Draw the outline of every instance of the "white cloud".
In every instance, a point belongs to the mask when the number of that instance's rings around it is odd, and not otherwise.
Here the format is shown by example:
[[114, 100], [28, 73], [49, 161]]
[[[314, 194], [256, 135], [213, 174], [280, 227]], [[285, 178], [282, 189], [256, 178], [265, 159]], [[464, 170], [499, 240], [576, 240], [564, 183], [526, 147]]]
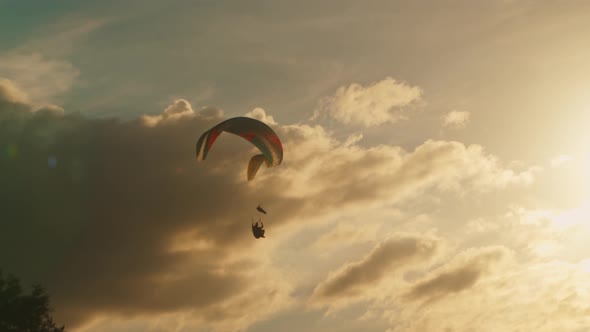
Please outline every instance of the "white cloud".
[[261, 121], [269, 125], [277, 125], [277, 123], [272, 116], [267, 114], [263, 108], [258, 107], [256, 108], [255, 108], [251, 111], [245, 114], [246, 117], [250, 117]]
[[51, 23], [40, 26], [32, 34], [33, 38], [28, 39], [21, 44], [0, 54], [0, 78], [6, 78], [11, 80], [18, 86], [27, 92], [30, 102], [34, 108], [42, 107], [46, 104], [60, 103], [66, 94], [72, 90], [80, 74], [80, 70], [70, 62], [64, 59], [74, 50], [75, 44], [113, 20], [112, 18], [89, 18], [76, 14], [72, 15], [66, 15]]
[[[335, 140], [319, 126], [313, 127], [305, 125], [289, 125], [279, 129], [280, 136], [285, 138], [284, 147], [289, 153], [284, 162], [285, 166], [276, 172], [282, 176], [275, 184], [285, 189], [286, 196], [295, 197], [320, 197], [329, 205], [345, 208], [347, 202], [353, 201], [357, 204], [362, 201], [398, 202], [431, 187], [437, 189], [465, 193], [472, 191], [484, 192], [514, 184], [527, 185], [534, 181], [536, 169], [532, 168], [521, 172], [515, 171], [502, 165], [495, 156], [485, 153], [480, 145], [465, 145], [458, 142], [428, 140], [414, 150], [409, 152], [395, 146], [382, 145], [366, 148]], [[264, 176], [258, 181], [264, 181]]]
[[341, 123], [366, 127], [371, 127], [381, 125], [387, 123], [394, 123], [403, 118], [403, 107], [407, 106], [419, 100], [422, 94], [422, 90], [416, 86], [411, 86], [403, 82], [399, 82], [389, 76], [381, 81], [372, 83], [365, 87], [359, 84], [354, 83], [346, 87], [340, 87], [332, 96], [322, 99], [318, 108], [315, 113], [313, 118], [317, 118], [322, 115], [326, 115], [333, 118]]
[[347, 138], [344, 143], [343, 146], [347, 147], [353, 145], [354, 145], [359, 142], [363, 139], [363, 134], [359, 133], [357, 134], [351, 135], [348, 137]]
[[443, 118], [443, 126], [451, 128], [462, 128], [466, 127], [470, 120], [471, 113], [467, 111], [461, 111], [453, 110], [445, 115]]
[[189, 102], [184, 99], [177, 99], [161, 113], [157, 115], [144, 115], [140, 117], [141, 123], [148, 127], [152, 127], [166, 123], [173, 123], [183, 119], [188, 119], [196, 117], [207, 119], [221, 119], [223, 116], [223, 111], [215, 108], [209, 107], [202, 108], [199, 112], [195, 112]]
[[79, 70], [70, 63], [62, 60], [54, 60], [48, 59], [37, 53], [29, 54], [0, 54], [0, 77], [4, 77], [12, 81], [23, 90], [27, 92], [30, 102], [38, 107], [44, 104], [59, 102], [64, 95], [71, 90], [75, 81], [79, 74]]

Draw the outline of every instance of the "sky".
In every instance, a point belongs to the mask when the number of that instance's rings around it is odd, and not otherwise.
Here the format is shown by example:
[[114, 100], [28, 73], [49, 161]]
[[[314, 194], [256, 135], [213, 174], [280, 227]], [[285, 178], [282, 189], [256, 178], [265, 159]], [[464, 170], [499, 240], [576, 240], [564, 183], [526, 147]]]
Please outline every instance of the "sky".
[[[590, 331], [590, 201], [590, 92], [590, 48], [585, 37], [590, 31], [590, 3], [522, 0], [458, 1], [192, 1], [180, 0], [78, 1], [0, 0], [0, 270], [20, 277], [25, 284], [41, 283], [50, 295], [54, 320], [73, 332], [364, 331]], [[246, 167], [256, 148], [231, 133], [219, 136], [206, 161], [196, 162], [195, 145], [201, 134], [221, 121], [236, 116], [249, 116], [270, 125], [283, 142], [284, 160], [278, 167], [262, 167], [253, 181], [246, 181]], [[267, 238], [255, 240], [250, 231], [251, 219], [263, 218]], [[269, 213], [261, 217], [255, 209], [260, 203]]]

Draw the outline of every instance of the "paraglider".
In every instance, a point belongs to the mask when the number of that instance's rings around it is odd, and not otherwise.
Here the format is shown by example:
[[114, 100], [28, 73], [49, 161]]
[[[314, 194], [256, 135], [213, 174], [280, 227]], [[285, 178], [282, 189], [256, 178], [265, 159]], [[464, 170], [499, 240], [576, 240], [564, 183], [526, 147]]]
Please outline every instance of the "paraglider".
[[266, 124], [256, 119], [245, 117], [233, 117], [218, 124], [201, 135], [196, 145], [196, 154], [197, 160], [202, 161], [206, 159], [209, 152], [218, 136], [223, 132], [231, 133], [239, 136], [245, 139], [257, 147], [263, 153], [253, 156], [250, 160], [247, 170], [247, 178], [250, 182], [255, 176], [263, 162], [268, 168], [273, 167], [281, 164], [283, 157], [283, 150], [281, 141], [274, 131]]
[[[259, 217], [259, 221], [261, 225], [262, 226], [258, 227], [258, 222], [255, 223], [257, 224], [252, 224], [252, 230], [254, 237], [258, 239], [259, 237], [265, 238], [264, 235], [265, 231], [263, 228], [264, 226], [260, 218]], [[260, 212], [266, 215], [267, 213], [259, 204], [256, 209]]]
[[[226, 132], [242, 137], [258, 148], [261, 153], [253, 156], [250, 160], [247, 169], [247, 181], [253, 180], [262, 164], [265, 163], [268, 168], [277, 166], [281, 164], [283, 157], [283, 150], [281, 141], [274, 131], [266, 124], [256, 119], [245, 117], [234, 117], [219, 123], [202, 134], [198, 140], [196, 146], [196, 156], [198, 161], [205, 160], [215, 141], [221, 133]], [[264, 238], [264, 226], [260, 218], [258, 222], [252, 224], [252, 231], [255, 238]], [[267, 213], [259, 204], [256, 210], [266, 215]]]
[[258, 211], [264, 214], [268, 214], [267, 213], [259, 204], [256, 209]]
[[[259, 221], [255, 223], [252, 223], [252, 231], [255, 238], [258, 239], [262, 237], [263, 238], [265, 238], [264, 234], [265, 232], [263, 223], [262, 223], [259, 218]], [[260, 225], [259, 227], [259, 223], [260, 221]]]

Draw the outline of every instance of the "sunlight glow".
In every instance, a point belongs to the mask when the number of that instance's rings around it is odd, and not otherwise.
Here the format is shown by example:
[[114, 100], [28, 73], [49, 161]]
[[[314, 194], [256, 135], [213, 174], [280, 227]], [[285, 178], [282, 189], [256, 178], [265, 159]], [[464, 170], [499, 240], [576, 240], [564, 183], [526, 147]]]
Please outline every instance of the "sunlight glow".
[[590, 217], [590, 203], [588, 200], [585, 204], [578, 208], [573, 209], [562, 212], [558, 214], [552, 218], [552, 226], [556, 228], [561, 229], [568, 228], [577, 225], [588, 225]]

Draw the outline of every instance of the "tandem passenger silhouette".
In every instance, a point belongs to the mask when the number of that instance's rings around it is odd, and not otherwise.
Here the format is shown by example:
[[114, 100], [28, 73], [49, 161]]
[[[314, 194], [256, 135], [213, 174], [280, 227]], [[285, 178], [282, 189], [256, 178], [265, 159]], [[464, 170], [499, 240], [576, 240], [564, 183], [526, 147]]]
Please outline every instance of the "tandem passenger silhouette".
[[[263, 238], [265, 238], [264, 234], [265, 232], [263, 223], [260, 220], [255, 223], [252, 223], [252, 231], [255, 238], [258, 239], [262, 237]], [[260, 226], [259, 224], [260, 222]]]

